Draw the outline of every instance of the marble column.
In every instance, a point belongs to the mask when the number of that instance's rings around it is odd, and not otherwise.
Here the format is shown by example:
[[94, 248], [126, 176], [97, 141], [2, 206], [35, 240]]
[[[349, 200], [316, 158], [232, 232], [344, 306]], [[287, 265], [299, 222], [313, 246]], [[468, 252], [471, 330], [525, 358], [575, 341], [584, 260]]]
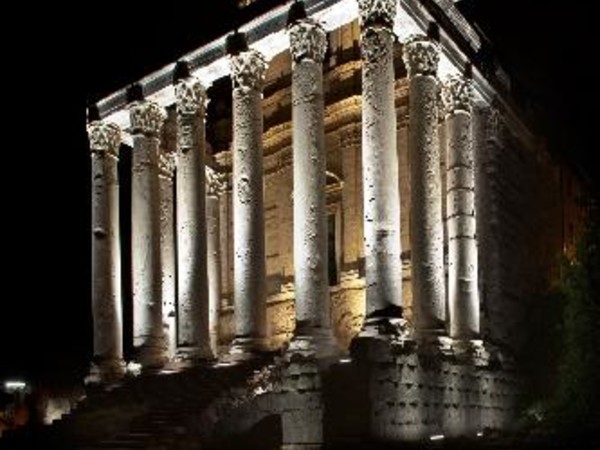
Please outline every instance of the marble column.
[[446, 172], [447, 229], [448, 235], [448, 305], [450, 337], [454, 339], [472, 339], [479, 336], [479, 323], [478, 258], [476, 235], [474, 155], [471, 125], [472, 119], [472, 101], [473, 93], [471, 80], [462, 76], [453, 76], [444, 83], [442, 94], [445, 110], [445, 123], [447, 143]]
[[263, 127], [262, 104], [262, 86], [267, 64], [262, 54], [254, 50], [244, 50], [231, 56], [231, 67], [233, 86], [233, 208], [234, 230], [234, 291], [236, 336], [232, 348], [232, 353], [246, 353], [253, 350], [260, 350], [266, 335], [266, 285], [263, 179], [263, 154], [262, 139]]
[[166, 343], [163, 330], [162, 299], [163, 263], [161, 245], [161, 208], [159, 170], [159, 136], [166, 116], [164, 110], [156, 104], [142, 99], [137, 99], [129, 106], [131, 127], [133, 138], [132, 171], [132, 256], [134, 344], [137, 352], [137, 358], [143, 368], [154, 368], [163, 366], [166, 361]]
[[122, 338], [122, 305], [119, 218], [119, 187], [117, 166], [120, 140], [120, 129], [116, 125], [99, 121], [92, 121], [87, 128], [90, 145], [92, 165], [92, 300], [94, 359], [92, 372], [99, 375], [99, 381], [106, 381], [121, 377], [124, 373]]
[[404, 44], [403, 59], [409, 75], [409, 151], [411, 171], [411, 254], [415, 326], [417, 333], [423, 334], [443, 332], [445, 324], [445, 286], [443, 246], [442, 199], [440, 168], [440, 154], [438, 134], [438, 99], [439, 87], [436, 75], [439, 58], [439, 49], [438, 44], [424, 36], [417, 35], [409, 38]]
[[370, 316], [402, 316], [402, 274], [400, 228], [399, 172], [396, 137], [395, 82], [393, 56], [394, 35], [392, 30], [396, 11], [396, 0], [358, 0], [361, 28], [362, 80], [362, 155], [365, 263], [366, 275], [366, 302], [367, 324]]
[[177, 102], [178, 139], [177, 162], [177, 216], [179, 323], [178, 341], [182, 352], [193, 358], [213, 358], [209, 340], [209, 314], [207, 264], [206, 221], [205, 130], [205, 111], [206, 93], [200, 82], [193, 77], [185, 77], [175, 81], [175, 91]]
[[206, 187], [207, 191], [206, 204], [207, 251], [208, 295], [208, 314], [210, 346], [214, 356], [218, 355], [218, 341], [219, 319], [221, 296], [221, 262], [220, 239], [220, 196], [224, 193], [225, 187], [225, 181], [221, 175], [215, 171], [207, 167], [207, 180]]
[[[296, 324], [295, 339], [322, 339], [331, 334], [330, 319], [327, 237], [327, 216], [325, 200], [326, 174], [326, 156], [324, 144], [323, 60], [327, 45], [326, 33], [321, 25], [309, 18], [302, 18], [290, 24], [289, 29], [290, 48], [292, 59], [293, 188], [294, 272]], [[323, 350], [324, 342], [319, 342], [319, 350]]]
[[[174, 195], [175, 153], [170, 141], [174, 133], [164, 131], [163, 136], [163, 144], [159, 156], [159, 173], [161, 212], [161, 243], [163, 267], [162, 278], [163, 327], [167, 346], [167, 356], [171, 360], [175, 357], [177, 341], [176, 316], [176, 261], [174, 226]], [[169, 119], [164, 128], [172, 128], [171, 113]]]

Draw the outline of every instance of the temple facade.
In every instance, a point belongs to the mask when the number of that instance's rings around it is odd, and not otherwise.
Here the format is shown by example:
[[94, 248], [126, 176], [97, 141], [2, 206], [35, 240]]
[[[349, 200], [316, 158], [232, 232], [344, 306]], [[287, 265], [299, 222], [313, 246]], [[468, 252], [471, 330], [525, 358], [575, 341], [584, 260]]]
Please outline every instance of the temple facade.
[[[111, 384], [125, 375], [122, 275], [132, 277], [132, 359], [147, 373], [165, 368], [184, 368], [210, 359], [242, 364], [268, 352], [279, 352], [264, 389], [230, 414], [210, 423], [224, 434], [274, 413], [282, 416], [284, 443], [301, 446], [325, 443], [324, 411], [343, 407], [343, 401], [327, 406], [324, 393], [329, 375], [354, 367], [367, 391], [360, 434], [386, 441], [417, 440], [437, 435], [475, 435], [485, 429], [511, 427], [519, 393], [517, 361], [528, 338], [527, 329], [538, 293], [544, 291], [555, 274], [556, 257], [567, 244], [564, 204], [571, 201], [563, 186], [567, 173], [551, 161], [540, 138], [533, 134], [512, 98], [510, 79], [490, 56], [484, 41], [449, 0], [310, 0], [282, 5], [90, 108], [88, 131], [92, 160], [92, 210], [94, 359], [91, 380]], [[131, 185], [120, 186], [117, 168], [120, 152], [131, 152]], [[131, 236], [121, 236], [119, 215], [131, 214]], [[354, 438], [347, 422], [338, 427], [340, 443]], [[130, 209], [119, 205], [119, 187], [131, 192]], [[130, 250], [131, 267], [122, 268], [122, 254]]]

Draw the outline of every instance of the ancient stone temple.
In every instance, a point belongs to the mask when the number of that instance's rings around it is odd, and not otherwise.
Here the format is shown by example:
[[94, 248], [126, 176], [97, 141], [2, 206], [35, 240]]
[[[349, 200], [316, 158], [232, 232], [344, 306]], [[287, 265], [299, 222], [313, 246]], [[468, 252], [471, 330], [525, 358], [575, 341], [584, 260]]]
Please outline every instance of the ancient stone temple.
[[[192, 384], [195, 376], [238, 366], [244, 378], [205, 404], [188, 401], [184, 434], [190, 442], [222, 442], [274, 420], [279, 426], [283, 448], [309, 448], [365, 442], [398, 442], [462, 436], [475, 438], [491, 430], [514, 427], [520, 389], [518, 362], [527, 331], [527, 311], [554, 274], [555, 255], [565, 246], [563, 196], [558, 167], [551, 162], [540, 139], [532, 133], [511, 96], [510, 79], [489, 55], [487, 43], [449, 0], [305, 0], [282, 5], [99, 102], [88, 114], [88, 130], [92, 162], [93, 208], [92, 214], [94, 359], [89, 381], [110, 387], [125, 383], [134, 375], [175, 390], [174, 376]], [[132, 277], [132, 324], [124, 323], [122, 276]], [[126, 185], [119, 182], [119, 156], [131, 153], [131, 176]], [[122, 214], [131, 216], [131, 236], [121, 234], [119, 224]], [[130, 206], [120, 205], [119, 189], [129, 192]], [[123, 267], [123, 253], [129, 252], [130, 267]], [[125, 329], [131, 329], [131, 342], [124, 342]], [[133, 348], [125, 359], [123, 348]]]

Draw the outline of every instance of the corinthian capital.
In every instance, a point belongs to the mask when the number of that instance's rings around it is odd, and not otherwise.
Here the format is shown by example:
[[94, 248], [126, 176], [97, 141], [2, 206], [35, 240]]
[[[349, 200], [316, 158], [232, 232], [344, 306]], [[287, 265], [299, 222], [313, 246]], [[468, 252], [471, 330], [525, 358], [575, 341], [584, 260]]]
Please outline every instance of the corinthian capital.
[[403, 60], [407, 69], [409, 76], [422, 75], [436, 75], [439, 59], [439, 48], [438, 44], [423, 35], [413, 35], [406, 40], [403, 49]]
[[213, 196], [217, 197], [224, 193], [227, 189], [227, 180], [225, 174], [216, 171], [210, 167], [206, 166], [206, 191], [208, 196]]
[[93, 152], [108, 152], [112, 154], [117, 155], [120, 143], [121, 143], [121, 132], [119, 127], [116, 124], [99, 121], [93, 121], [87, 126], [87, 130], [90, 146], [90, 150]]
[[174, 174], [176, 163], [175, 156], [172, 152], [164, 151], [159, 152], [159, 171], [161, 175], [167, 178], [172, 178]]
[[201, 82], [197, 79], [193, 77], [189, 77], [179, 80], [174, 87], [176, 100], [177, 110], [180, 114], [189, 115], [198, 113], [205, 105], [206, 101], [206, 92]]
[[244, 90], [258, 90], [262, 89], [262, 85], [267, 67], [267, 62], [262, 54], [255, 50], [247, 50], [231, 57], [231, 69], [234, 88], [238, 88]]
[[146, 101], [136, 101], [131, 104], [129, 108], [132, 134], [143, 134], [153, 136], [157, 136], [160, 132], [166, 117], [164, 109], [154, 102]]
[[397, 4], [396, 0], [357, 0], [359, 9], [359, 15], [362, 28], [376, 25], [389, 27], [393, 27], [394, 20], [396, 15]]
[[298, 62], [304, 59], [308, 59], [318, 63], [322, 63], [326, 50], [327, 44], [326, 33], [324, 29], [319, 23], [312, 19], [308, 18], [295, 22], [289, 29], [290, 49], [293, 60]]
[[447, 114], [449, 114], [460, 111], [470, 112], [472, 107], [473, 93], [473, 89], [471, 80], [463, 76], [457, 75], [453, 75], [448, 78], [443, 85], [442, 92], [442, 97], [445, 110]]

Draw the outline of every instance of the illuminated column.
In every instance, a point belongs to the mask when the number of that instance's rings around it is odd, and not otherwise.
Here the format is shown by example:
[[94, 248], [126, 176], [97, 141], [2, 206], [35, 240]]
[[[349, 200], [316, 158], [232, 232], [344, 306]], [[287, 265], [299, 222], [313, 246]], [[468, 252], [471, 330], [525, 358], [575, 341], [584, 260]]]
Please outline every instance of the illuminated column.
[[144, 101], [138, 87], [129, 91], [130, 100], [134, 100], [129, 106], [131, 127], [133, 138], [132, 172], [132, 245], [134, 347], [138, 352], [138, 359], [144, 368], [161, 367], [166, 361], [166, 343], [163, 331], [162, 314], [162, 294], [163, 264], [161, 246], [161, 208], [159, 170], [159, 137], [166, 115], [162, 108], [152, 102]]
[[393, 52], [394, 36], [392, 30], [396, 9], [396, 0], [358, 0], [361, 24], [362, 82], [362, 156], [366, 285], [366, 295], [367, 315], [401, 316], [401, 309], [392, 307], [402, 307], [402, 276], [400, 226], [400, 211], [396, 127]]
[[476, 236], [474, 156], [471, 130], [472, 90], [471, 80], [461, 76], [455, 76], [446, 81], [443, 87], [443, 97], [445, 109], [445, 122], [447, 142], [447, 154], [446, 163], [448, 255], [449, 256], [448, 299], [449, 322], [450, 337], [457, 339], [471, 339], [479, 336], [478, 258]]
[[225, 182], [222, 177], [218, 173], [207, 167], [207, 194], [206, 213], [207, 245], [208, 293], [209, 305], [208, 309], [210, 345], [213, 355], [217, 356], [218, 346], [218, 336], [219, 314], [221, 295], [221, 266], [220, 243], [220, 197], [223, 193], [225, 189]]
[[167, 147], [167, 143], [163, 143], [163, 147], [159, 155], [159, 165], [161, 213], [161, 243], [163, 267], [162, 276], [162, 311], [163, 325], [166, 341], [168, 358], [172, 360], [175, 355], [177, 342], [176, 329], [176, 295], [175, 282], [176, 278], [175, 267], [174, 207], [173, 202], [173, 180], [175, 169], [175, 154]]
[[416, 328], [418, 332], [443, 331], [445, 318], [445, 286], [443, 248], [442, 197], [440, 170], [440, 155], [438, 135], [438, 82], [436, 76], [439, 57], [438, 45], [424, 36], [413, 36], [405, 42], [403, 56], [410, 80], [409, 91], [409, 153], [411, 169], [411, 252], [414, 308]]
[[120, 141], [120, 129], [114, 124], [93, 120], [88, 127], [92, 166], [92, 300], [94, 351], [94, 360], [92, 372], [97, 372], [102, 380], [109, 380], [120, 377], [124, 372], [122, 345], [122, 309], [119, 220], [119, 188], [117, 166]]
[[266, 275], [265, 260], [262, 133], [263, 129], [262, 106], [262, 84], [267, 65], [263, 56], [258, 51], [246, 49], [244, 35], [235, 34], [230, 37], [229, 44], [234, 39], [239, 39], [240, 49], [232, 51], [231, 64], [233, 87], [233, 193], [234, 237], [234, 289], [236, 337], [233, 344], [232, 353], [246, 353], [251, 350], [259, 350], [266, 333], [266, 304], [265, 279]]
[[[307, 336], [324, 338], [331, 334], [330, 323], [329, 286], [327, 266], [327, 216], [325, 200], [326, 172], [326, 157], [324, 145], [324, 108], [322, 64], [327, 45], [326, 34], [321, 25], [311, 19], [303, 17], [291, 23], [289, 29], [290, 47], [292, 61], [293, 180], [294, 274], [296, 323], [295, 340]], [[319, 342], [319, 351], [327, 351], [324, 347], [325, 342]]]
[[209, 341], [209, 315], [207, 269], [206, 224], [205, 129], [205, 110], [206, 94], [204, 88], [198, 80], [188, 76], [187, 69], [184, 63], [178, 63], [179, 78], [175, 80], [175, 91], [177, 102], [178, 139], [177, 172], [177, 231], [178, 245], [179, 345], [189, 357], [205, 359], [213, 357]]

